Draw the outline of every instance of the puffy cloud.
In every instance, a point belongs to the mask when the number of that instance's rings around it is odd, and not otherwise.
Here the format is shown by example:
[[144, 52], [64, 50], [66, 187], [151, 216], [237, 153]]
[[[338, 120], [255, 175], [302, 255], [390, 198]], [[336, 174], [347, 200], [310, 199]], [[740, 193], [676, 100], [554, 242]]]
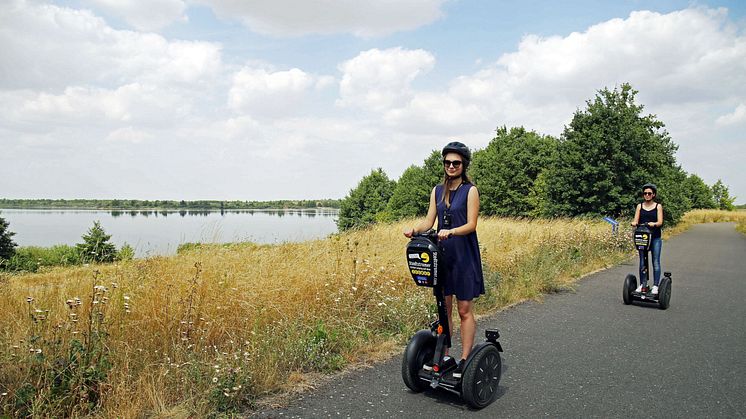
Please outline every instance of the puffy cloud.
[[409, 30], [431, 23], [442, 16], [441, 6], [446, 0], [379, 0], [369, 1], [347, 0], [253, 0], [249, 1], [233, 0], [199, 0], [214, 9], [219, 16], [230, 19], [238, 19], [253, 31], [266, 35], [283, 36], [298, 36], [306, 34], [320, 34], [351, 33], [357, 36], [365, 37], [380, 36], [399, 31]]
[[185, 13], [186, 5], [183, 0], [150, 0], [146, 2], [138, 0], [84, 0], [84, 4], [91, 5], [113, 15], [121, 18], [133, 27], [142, 31], [156, 31], [170, 24], [175, 21], [187, 21]]
[[380, 111], [384, 110], [393, 106], [401, 106], [406, 100], [412, 96], [411, 83], [417, 76], [430, 70], [435, 62], [434, 56], [425, 50], [407, 50], [399, 47], [385, 50], [373, 49], [362, 52], [355, 57], [338, 65], [343, 74], [340, 86], [340, 99], [337, 103], [342, 106], [359, 107]]
[[[726, 104], [746, 97], [746, 38], [728, 23], [726, 9], [692, 8], [666, 14], [645, 11], [633, 12], [627, 19], [614, 19], [592, 26], [585, 31], [562, 36], [543, 37], [528, 35], [523, 38], [516, 51], [502, 55], [496, 62], [472, 74], [453, 79], [446, 91], [435, 94], [431, 92], [416, 92], [404, 107], [388, 111], [384, 119], [402, 129], [413, 131], [425, 126], [424, 120], [444, 129], [465, 129], [470, 126], [488, 133], [497, 125], [520, 125], [557, 135], [571, 118], [574, 111], [603, 87], [612, 88], [628, 81], [641, 92], [638, 101], [645, 104], [648, 110], [667, 109], [666, 104], [682, 105], [687, 103]], [[740, 112], [731, 117], [722, 117], [720, 124], [737, 118]], [[675, 115], [658, 115], [664, 121]], [[710, 123], [718, 116], [710, 115]]]
[[61, 126], [98, 127], [136, 124], [148, 127], [164, 126], [176, 122], [190, 113], [192, 105], [183, 95], [176, 91], [161, 89], [155, 86], [133, 83], [113, 89], [86, 87], [68, 87], [60, 94], [21, 92], [13, 92], [0, 95], [0, 121], [9, 126], [25, 127], [35, 125], [46, 130], [53, 131]]
[[[306, 92], [309, 88], [314, 87], [315, 81], [314, 77], [297, 68], [285, 71], [272, 72], [264, 69], [250, 68], [246, 67], [234, 74], [232, 85], [229, 92], [228, 104], [231, 109], [238, 112], [245, 112], [262, 115], [283, 115], [299, 107], [302, 103]], [[321, 84], [328, 83], [322, 80]]]
[[18, 1], [0, 9], [0, 70], [0, 89], [57, 89], [78, 85], [118, 85], [134, 82], [173, 84], [198, 83], [216, 76], [221, 69], [221, 48], [218, 44], [194, 41], [170, 41], [159, 35], [112, 29], [103, 19], [86, 10], [77, 10], [50, 5], [39, 5]]
[[721, 116], [717, 118], [716, 123], [723, 126], [740, 124], [746, 122], [746, 104], [740, 103], [732, 113], [726, 114]]

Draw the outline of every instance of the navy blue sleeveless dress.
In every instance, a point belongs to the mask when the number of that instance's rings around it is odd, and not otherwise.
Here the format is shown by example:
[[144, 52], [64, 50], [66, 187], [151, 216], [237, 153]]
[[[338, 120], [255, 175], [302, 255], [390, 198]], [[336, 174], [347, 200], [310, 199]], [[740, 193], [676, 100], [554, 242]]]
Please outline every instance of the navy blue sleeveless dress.
[[[459, 301], [469, 301], [485, 293], [482, 266], [477, 235], [476, 231], [464, 236], [453, 236], [441, 242], [443, 250], [442, 260], [443, 266], [443, 273], [445, 277], [444, 287], [445, 295], [455, 295]], [[444, 188], [442, 184], [436, 186], [436, 198], [438, 222], [438, 230], [459, 227], [467, 223], [467, 199], [469, 191], [475, 185], [462, 183], [458, 189], [450, 193], [451, 206], [448, 210], [443, 199]], [[451, 215], [451, 227], [444, 227], [444, 217], [447, 212]]]

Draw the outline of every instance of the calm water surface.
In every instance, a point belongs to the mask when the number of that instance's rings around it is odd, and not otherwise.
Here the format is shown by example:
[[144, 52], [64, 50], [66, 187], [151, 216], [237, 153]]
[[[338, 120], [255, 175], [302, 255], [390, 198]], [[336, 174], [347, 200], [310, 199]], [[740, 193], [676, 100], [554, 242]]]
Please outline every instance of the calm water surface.
[[91, 228], [94, 221], [99, 221], [106, 232], [112, 236], [111, 241], [119, 247], [126, 242], [135, 248], [137, 257], [174, 254], [179, 244], [190, 242], [217, 243], [249, 241], [262, 244], [302, 241], [321, 238], [337, 231], [336, 222], [338, 211], [331, 209], [291, 210], [201, 211], [129, 211], [0, 209], [0, 215], [10, 224], [9, 229], [17, 234], [12, 239], [20, 246], [41, 246], [46, 247], [58, 244], [72, 245], [82, 241], [81, 236]]

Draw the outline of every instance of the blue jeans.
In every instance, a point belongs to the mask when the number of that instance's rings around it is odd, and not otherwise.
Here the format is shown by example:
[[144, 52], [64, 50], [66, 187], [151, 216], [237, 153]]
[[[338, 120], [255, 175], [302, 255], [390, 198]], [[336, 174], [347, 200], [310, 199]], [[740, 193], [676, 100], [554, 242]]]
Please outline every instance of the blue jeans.
[[[652, 254], [652, 261], [654, 282], [654, 286], [658, 286], [660, 282], [661, 270], [660, 261], [660, 257], [662, 245], [662, 238], [656, 238], [651, 241], [650, 251]], [[644, 262], [643, 251], [639, 251], [639, 258], [640, 282], [643, 286], [647, 283], [648, 277], [643, 271], [645, 267]]]

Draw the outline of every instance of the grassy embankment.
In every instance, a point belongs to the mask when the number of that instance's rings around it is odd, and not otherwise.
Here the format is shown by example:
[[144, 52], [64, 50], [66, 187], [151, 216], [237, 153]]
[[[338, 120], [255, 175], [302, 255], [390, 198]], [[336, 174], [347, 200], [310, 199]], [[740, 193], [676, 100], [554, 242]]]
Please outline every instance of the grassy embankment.
[[[110, 265], [51, 269], [38, 274], [0, 276], [0, 415], [77, 416], [92, 413], [106, 417], [163, 416], [204, 416], [250, 408], [265, 396], [303, 385], [308, 375], [333, 371], [355, 362], [365, 362], [388, 356], [435, 316], [430, 290], [415, 287], [405, 267], [403, 227], [413, 224], [410, 220], [315, 241], [262, 246], [250, 244], [196, 247], [173, 257], [158, 257]], [[584, 220], [533, 220], [481, 219], [479, 229], [487, 292], [477, 303], [478, 312], [484, 314], [525, 299], [572, 286], [578, 276], [620, 262], [632, 254], [628, 235], [611, 235], [608, 223]]]
[[695, 224], [717, 222], [735, 222], [737, 230], [746, 235], [746, 210], [727, 211], [719, 210], [692, 210], [685, 214], [680, 223], [671, 229], [664, 230], [668, 235], [677, 234], [686, 230]]

